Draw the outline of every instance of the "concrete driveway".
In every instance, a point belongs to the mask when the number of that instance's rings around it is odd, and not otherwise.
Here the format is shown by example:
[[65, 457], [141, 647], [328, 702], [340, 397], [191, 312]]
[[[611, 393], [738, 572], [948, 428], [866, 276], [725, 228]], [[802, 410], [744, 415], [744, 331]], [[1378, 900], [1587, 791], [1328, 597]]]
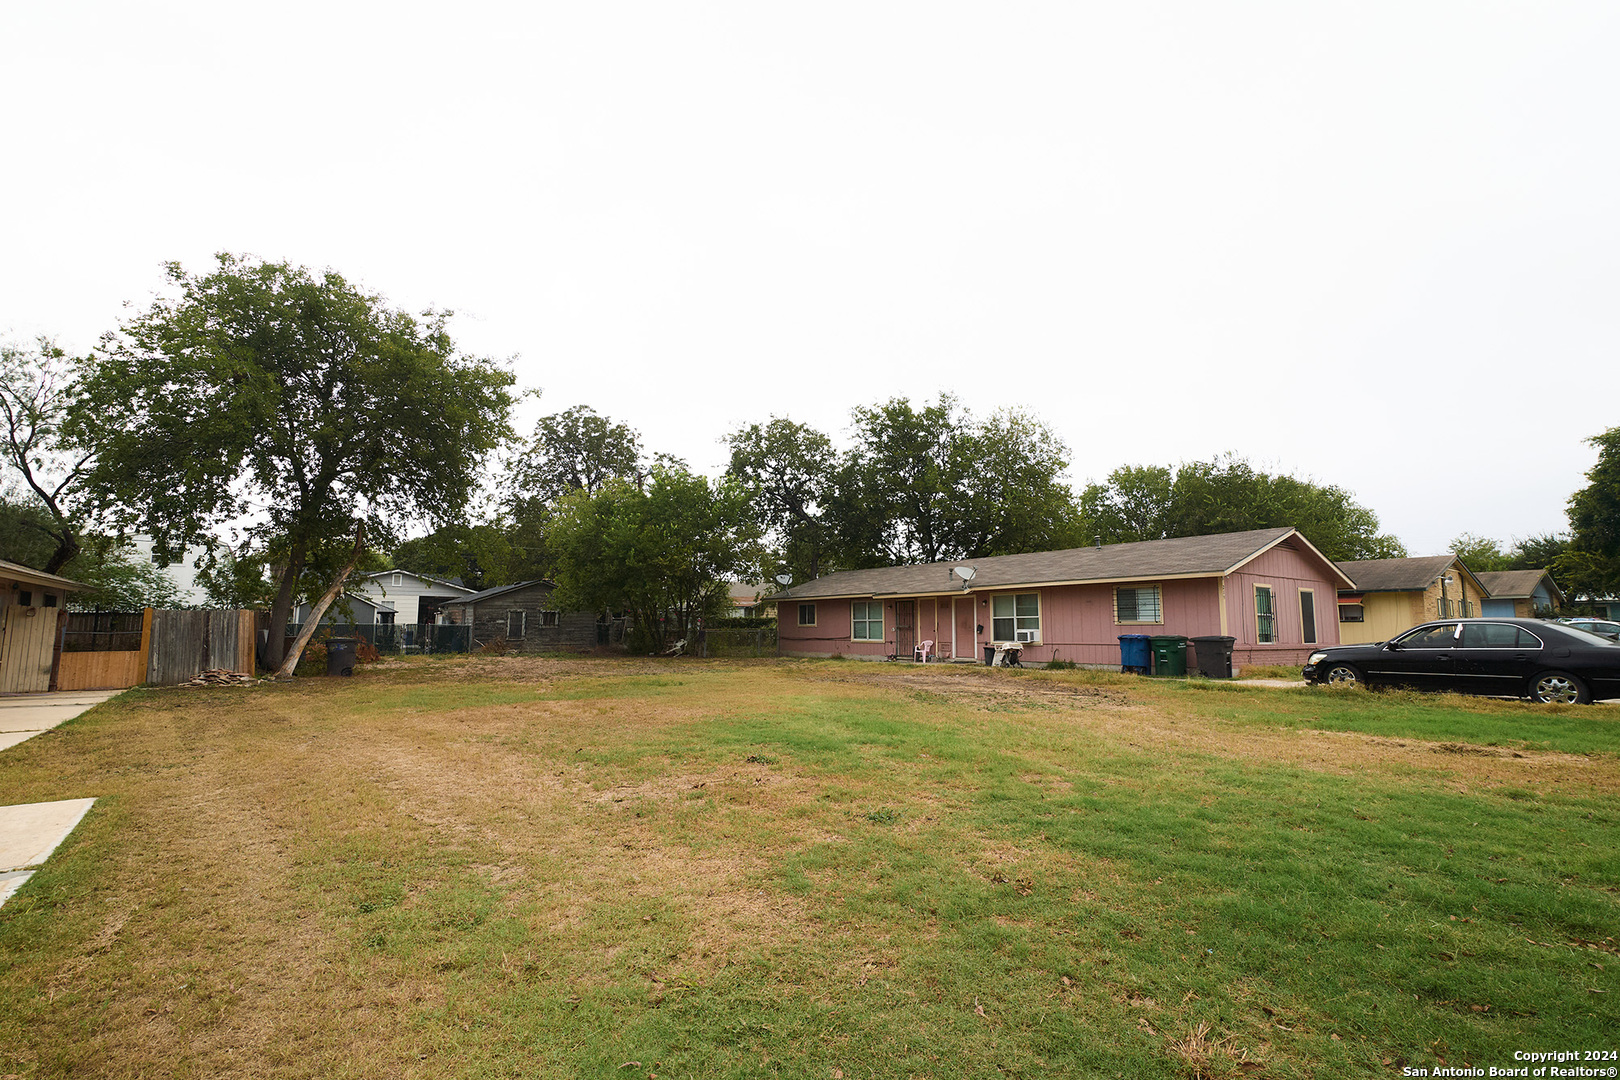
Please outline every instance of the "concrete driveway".
[[97, 690], [0, 696], [0, 750], [6, 749], [77, 716], [93, 706], [109, 699], [122, 691], [118, 690]]
[[[95, 800], [90, 797], [49, 802], [0, 806], [0, 906], [6, 902], [80, 822]], [[0, 697], [0, 752], [73, 718], [122, 691], [110, 690], [20, 695]]]

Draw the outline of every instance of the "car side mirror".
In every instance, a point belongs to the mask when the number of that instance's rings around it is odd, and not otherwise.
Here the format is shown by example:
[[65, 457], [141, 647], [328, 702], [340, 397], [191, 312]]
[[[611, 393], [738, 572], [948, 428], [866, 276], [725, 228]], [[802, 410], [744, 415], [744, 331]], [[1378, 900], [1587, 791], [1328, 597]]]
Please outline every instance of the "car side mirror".
[[1384, 649], [1391, 651], [1400, 651], [1401, 646], [1397, 643], [1393, 641], [1384, 643]]

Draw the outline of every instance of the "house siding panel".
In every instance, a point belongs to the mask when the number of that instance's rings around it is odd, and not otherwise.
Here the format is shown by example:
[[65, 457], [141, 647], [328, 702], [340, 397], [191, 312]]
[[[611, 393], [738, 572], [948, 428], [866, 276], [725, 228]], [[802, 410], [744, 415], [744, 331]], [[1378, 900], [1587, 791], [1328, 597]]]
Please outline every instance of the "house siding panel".
[[[504, 639], [509, 651], [530, 652], [557, 649], [592, 649], [598, 644], [598, 621], [595, 613], [559, 611], [557, 626], [542, 626], [542, 612], [558, 610], [553, 599], [554, 587], [548, 584], [537, 583], [528, 587], [481, 600], [471, 605], [471, 622], [474, 649]], [[517, 611], [525, 613], [523, 638], [516, 639], [508, 637], [508, 613]], [[448, 620], [457, 623], [468, 622], [467, 604], [453, 603], [445, 607]]]
[[798, 626], [798, 602], [791, 603], [778, 617], [779, 652], [783, 655], [814, 657], [850, 657], [868, 659], [885, 659], [894, 652], [894, 614], [892, 600], [884, 603], [884, 641], [858, 642], [852, 640], [852, 601], [848, 599], [820, 599], [813, 601], [816, 607], [816, 626]]
[[[1228, 634], [1234, 638], [1234, 666], [1240, 668], [1246, 664], [1301, 665], [1312, 650], [1341, 643], [1334, 601], [1343, 582], [1328, 576], [1328, 570], [1309, 554], [1280, 544], [1251, 561], [1229, 576], [1227, 588]], [[1272, 588], [1276, 623], [1275, 643], [1259, 643], [1255, 604], [1255, 586], [1268, 585]], [[1300, 595], [1301, 590], [1312, 590], [1315, 598], [1317, 642], [1304, 642]]]

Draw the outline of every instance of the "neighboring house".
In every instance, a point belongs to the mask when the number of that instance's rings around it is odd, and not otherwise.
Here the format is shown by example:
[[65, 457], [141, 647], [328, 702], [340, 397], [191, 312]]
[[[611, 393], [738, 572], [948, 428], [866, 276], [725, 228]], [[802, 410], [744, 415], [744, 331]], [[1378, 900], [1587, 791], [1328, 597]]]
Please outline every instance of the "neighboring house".
[[154, 541], [150, 536], [136, 535], [129, 540], [138, 560], [152, 562], [174, 586], [178, 594], [177, 605], [184, 608], [204, 608], [209, 606], [209, 600], [206, 593], [197, 580], [196, 562], [205, 553], [195, 549], [187, 549], [174, 559], [167, 559], [154, 551]]
[[1485, 616], [1531, 618], [1549, 615], [1563, 604], [1563, 595], [1544, 568], [1480, 573], [1476, 575], [1488, 594], [1481, 604], [1481, 614]]
[[938, 658], [980, 661], [986, 644], [1020, 642], [1025, 664], [1061, 659], [1095, 667], [1119, 667], [1121, 634], [1233, 637], [1235, 668], [1255, 664], [1301, 664], [1314, 647], [1340, 643], [1333, 611], [1335, 594], [1353, 583], [1295, 529], [1273, 529], [834, 573], [777, 593], [779, 653], [792, 656], [911, 657], [916, 643], [932, 639]]
[[598, 642], [598, 619], [594, 613], [561, 611], [554, 601], [555, 582], [540, 579], [491, 588], [449, 601], [442, 609], [448, 623], [471, 626], [474, 648], [504, 639], [509, 648], [520, 652], [556, 648], [594, 648]]
[[66, 610], [66, 593], [84, 590], [86, 586], [75, 581], [6, 561], [0, 561], [0, 693], [33, 693], [49, 691], [55, 667], [62, 613]]
[[1456, 555], [1341, 562], [1338, 566], [1354, 585], [1338, 593], [1339, 638], [1343, 644], [1384, 641], [1420, 623], [1441, 618], [1475, 617], [1482, 614], [1481, 603], [1490, 593], [1477, 576], [1466, 569]]
[[[393, 602], [370, 598], [345, 590], [332, 603], [322, 615], [321, 625], [389, 625], [396, 623], [396, 612]], [[292, 621], [301, 626], [308, 617], [314, 602], [306, 600], [298, 605]]]
[[456, 583], [397, 569], [365, 574], [356, 581], [353, 592], [369, 601], [392, 606], [396, 614], [392, 620], [402, 624], [417, 625], [435, 622], [441, 609], [446, 603], [473, 594], [473, 590]]
[[727, 614], [733, 617], [769, 616], [771, 612], [766, 604], [761, 601], [760, 597], [766, 586], [759, 582], [730, 582], [727, 587], [732, 609]]

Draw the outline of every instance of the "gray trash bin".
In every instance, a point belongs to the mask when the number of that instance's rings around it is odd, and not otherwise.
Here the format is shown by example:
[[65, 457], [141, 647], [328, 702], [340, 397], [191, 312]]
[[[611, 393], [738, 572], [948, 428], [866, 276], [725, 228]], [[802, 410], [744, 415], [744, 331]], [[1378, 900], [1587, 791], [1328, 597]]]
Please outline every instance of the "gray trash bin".
[[332, 676], [352, 676], [357, 660], [357, 648], [360, 638], [334, 637], [327, 641], [327, 675]]

